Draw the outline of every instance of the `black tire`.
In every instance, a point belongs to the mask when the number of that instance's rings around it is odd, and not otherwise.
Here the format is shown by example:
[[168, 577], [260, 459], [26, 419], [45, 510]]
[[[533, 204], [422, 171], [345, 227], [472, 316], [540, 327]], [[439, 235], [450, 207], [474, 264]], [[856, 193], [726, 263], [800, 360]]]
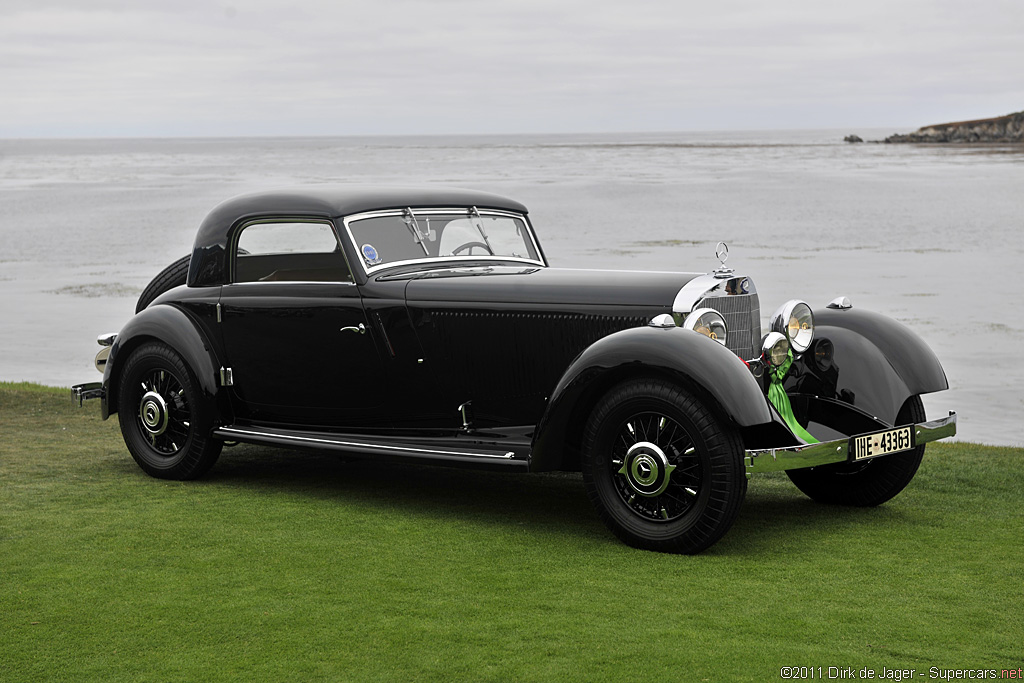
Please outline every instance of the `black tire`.
[[660, 379], [626, 381], [611, 390], [598, 402], [586, 426], [582, 464], [584, 484], [600, 518], [618, 538], [632, 547], [662, 552], [695, 554], [715, 544], [729, 529], [737, 517], [747, 489], [742, 442], [737, 432], [721, 423], [700, 401], [678, 386]]
[[[787, 471], [789, 478], [801, 491], [814, 500], [821, 503], [865, 507], [877, 506], [893, 498], [908, 485], [916, 473], [925, 451], [925, 444], [921, 444], [913, 450], [857, 463], [844, 463]], [[913, 396], [906, 401], [899, 411], [895, 426], [925, 422], [925, 411], [920, 396]]]
[[186, 284], [191, 255], [189, 254], [175, 261], [159, 273], [146, 287], [141, 294], [137, 302], [136, 313], [140, 312], [162, 294], [176, 287]]
[[162, 343], [152, 341], [131, 352], [122, 372], [118, 397], [118, 415], [124, 441], [133, 458], [144, 471], [156, 478], [180, 480], [199, 478], [217, 461], [223, 443], [208, 436], [212, 416], [200, 414], [197, 398], [199, 394], [198, 384], [189, 368], [176, 352]]

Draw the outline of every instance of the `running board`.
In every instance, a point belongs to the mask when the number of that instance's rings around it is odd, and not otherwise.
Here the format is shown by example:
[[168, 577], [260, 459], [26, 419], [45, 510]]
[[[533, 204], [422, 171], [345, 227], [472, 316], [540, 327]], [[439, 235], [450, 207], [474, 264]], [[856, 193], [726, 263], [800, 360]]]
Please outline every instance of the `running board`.
[[404, 460], [425, 461], [433, 464], [457, 466], [471, 466], [505, 470], [514, 469], [526, 471], [529, 465], [529, 447], [525, 444], [508, 444], [519, 448], [501, 448], [504, 444], [474, 442], [466, 445], [453, 445], [454, 438], [424, 438], [418, 439], [373, 437], [277, 429], [254, 426], [237, 426], [231, 425], [214, 430], [213, 437], [224, 440], [287, 447], [337, 451]]

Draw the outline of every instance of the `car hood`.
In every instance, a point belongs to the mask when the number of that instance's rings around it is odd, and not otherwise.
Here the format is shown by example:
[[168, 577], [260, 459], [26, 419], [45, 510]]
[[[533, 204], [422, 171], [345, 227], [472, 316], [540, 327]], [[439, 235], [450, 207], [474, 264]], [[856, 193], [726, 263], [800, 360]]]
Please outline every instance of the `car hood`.
[[407, 302], [465, 302], [527, 304], [554, 304], [662, 307], [670, 309], [676, 295], [685, 284], [701, 274], [693, 273], [535, 268], [483, 266], [430, 271], [413, 275], [406, 289]]

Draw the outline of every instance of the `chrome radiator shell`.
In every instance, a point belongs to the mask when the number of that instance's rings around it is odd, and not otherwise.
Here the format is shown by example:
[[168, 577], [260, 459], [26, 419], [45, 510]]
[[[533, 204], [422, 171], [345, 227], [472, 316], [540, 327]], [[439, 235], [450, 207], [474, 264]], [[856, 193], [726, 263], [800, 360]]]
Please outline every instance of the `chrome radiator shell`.
[[759, 300], [756, 288], [751, 278], [744, 276], [717, 277], [714, 273], [696, 277], [685, 285], [678, 293], [673, 303], [673, 315], [679, 325], [691, 311], [701, 308], [711, 308], [724, 316], [728, 330], [727, 347], [741, 358], [748, 360], [759, 355], [761, 328]]
[[747, 360], [757, 357], [761, 338], [759, 296], [755, 293], [739, 295], [706, 297], [698, 302], [698, 307], [709, 308], [719, 312], [725, 319], [728, 332], [726, 347], [738, 356]]

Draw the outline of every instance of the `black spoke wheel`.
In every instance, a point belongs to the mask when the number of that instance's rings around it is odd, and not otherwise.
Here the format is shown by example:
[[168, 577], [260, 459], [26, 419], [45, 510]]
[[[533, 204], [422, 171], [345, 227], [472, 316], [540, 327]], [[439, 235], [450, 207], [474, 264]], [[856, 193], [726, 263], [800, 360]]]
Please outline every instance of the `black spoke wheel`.
[[[789, 478], [801, 491], [814, 500], [821, 503], [865, 507], [877, 506], [891, 499], [903, 490], [915, 476], [925, 451], [925, 444], [921, 444], [912, 450], [856, 463], [844, 463], [786, 471]], [[927, 418], [920, 396], [911, 396], [902, 406], [896, 418], [896, 426], [921, 423]]]
[[159, 343], [148, 343], [131, 352], [122, 373], [118, 396], [118, 413], [122, 434], [130, 453], [142, 469], [154, 477], [169, 479], [190, 479], [203, 475], [216, 460], [221, 449], [221, 443], [206, 436], [201, 428], [209, 423], [209, 416], [201, 415], [195, 402], [197, 384], [186, 364], [171, 348]]
[[726, 427], [698, 400], [674, 384], [657, 380], [637, 380], [618, 385], [599, 401], [587, 425], [584, 443], [583, 470], [587, 491], [601, 518], [620, 539], [634, 547], [665, 552], [697, 553], [718, 541], [734, 523], [746, 491], [746, 477], [742, 462], [743, 446], [736, 432]]

